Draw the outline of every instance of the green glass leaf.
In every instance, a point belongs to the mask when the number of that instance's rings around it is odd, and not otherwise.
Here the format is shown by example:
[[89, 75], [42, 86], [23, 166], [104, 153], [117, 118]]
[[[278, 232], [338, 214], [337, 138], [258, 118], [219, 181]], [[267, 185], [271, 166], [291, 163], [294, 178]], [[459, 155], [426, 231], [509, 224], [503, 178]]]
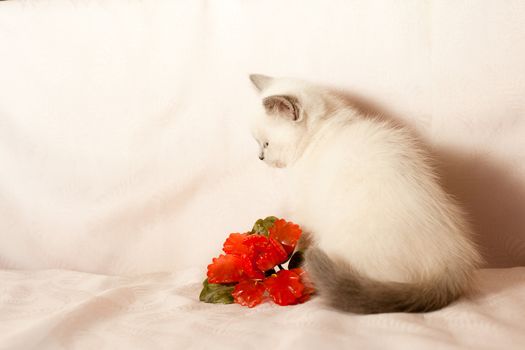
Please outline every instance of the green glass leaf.
[[304, 253], [301, 251], [296, 251], [292, 256], [288, 264], [288, 269], [292, 269], [301, 267], [303, 265], [304, 261]]
[[273, 226], [275, 222], [278, 218], [274, 216], [269, 216], [264, 219], [258, 219], [254, 225], [251, 232], [253, 234], [260, 234], [266, 236], [268, 236], [268, 229]]
[[207, 278], [203, 283], [203, 288], [198, 299], [206, 303], [215, 303], [230, 304], [234, 302], [233, 298], [232, 293], [234, 289], [234, 285], [230, 284], [213, 284], [209, 283]]

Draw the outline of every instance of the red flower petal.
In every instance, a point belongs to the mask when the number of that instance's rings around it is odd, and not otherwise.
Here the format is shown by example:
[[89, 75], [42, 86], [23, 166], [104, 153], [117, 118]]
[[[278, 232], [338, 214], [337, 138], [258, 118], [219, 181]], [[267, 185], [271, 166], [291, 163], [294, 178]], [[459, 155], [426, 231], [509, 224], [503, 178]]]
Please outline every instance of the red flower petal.
[[238, 256], [242, 259], [241, 269], [246, 278], [255, 279], [264, 279], [264, 273], [257, 268], [255, 264], [255, 260], [258, 253], [268, 245], [268, 238], [264, 236], [256, 234], [248, 235], [249, 234], [231, 233], [224, 243], [223, 249], [226, 253]]
[[249, 246], [244, 243], [248, 236], [246, 234], [236, 233], [231, 233], [226, 240], [223, 245], [223, 251], [228, 254], [233, 254], [238, 255], [249, 254], [251, 250]]
[[299, 275], [301, 282], [304, 286], [306, 288], [304, 288], [302, 297], [298, 299], [298, 303], [302, 303], [310, 299], [311, 293], [312, 295], [315, 291], [314, 286], [313, 284], [308, 277], [307, 272], [300, 268], [296, 268], [291, 270], [289, 270]]
[[207, 270], [207, 275], [209, 283], [228, 283], [237, 282], [241, 280], [243, 276], [243, 262], [240, 256], [233, 255], [220, 255], [219, 257], [212, 260], [212, 264], [208, 265]]
[[255, 263], [258, 269], [263, 272], [274, 268], [278, 264], [282, 263], [286, 261], [288, 257], [287, 253], [281, 244], [273, 239], [269, 239], [268, 243], [255, 259]]
[[268, 238], [265, 236], [258, 234], [250, 234], [252, 235], [247, 235], [243, 244], [249, 247], [254, 253], [265, 249], [268, 243]]
[[291, 254], [294, 250], [297, 242], [302, 234], [302, 231], [300, 227], [292, 222], [288, 222], [283, 219], [278, 219], [280, 220], [276, 220], [273, 226], [269, 228], [269, 237], [274, 239], [281, 243], [286, 250], [287, 254]]
[[281, 270], [275, 275], [273, 275], [266, 279], [264, 283], [265, 287], [269, 294], [276, 304], [284, 306], [288, 305], [297, 304], [303, 296], [303, 292], [305, 288], [300, 277], [296, 272], [288, 270]]
[[247, 306], [251, 308], [259, 304], [263, 301], [263, 297], [265, 290], [265, 286], [261, 281], [251, 280], [245, 280], [240, 282], [236, 285], [232, 294], [235, 302], [242, 305]]
[[254, 279], [264, 279], [264, 273], [259, 270], [256, 266], [254, 260], [252, 256], [244, 255], [242, 257], [241, 255], [242, 263], [242, 269], [244, 274], [247, 278]]

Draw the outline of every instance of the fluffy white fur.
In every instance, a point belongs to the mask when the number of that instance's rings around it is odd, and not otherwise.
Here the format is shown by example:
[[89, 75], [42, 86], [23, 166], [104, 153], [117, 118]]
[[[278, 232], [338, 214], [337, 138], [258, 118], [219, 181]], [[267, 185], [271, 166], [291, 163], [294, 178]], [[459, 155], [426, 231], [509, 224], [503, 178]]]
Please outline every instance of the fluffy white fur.
[[347, 268], [372, 281], [406, 283], [427, 288], [442, 288], [447, 296], [445, 304], [460, 296], [469, 288], [470, 276], [481, 260], [476, 248], [471, 239], [471, 230], [462, 211], [440, 185], [427, 153], [418, 140], [406, 129], [380, 119], [362, 115], [330, 91], [301, 81], [252, 75], [251, 79], [260, 92], [266, 110], [255, 117], [253, 134], [261, 147], [260, 157], [270, 166], [285, 167], [291, 182], [293, 219], [312, 235], [316, 246], [342, 269]]

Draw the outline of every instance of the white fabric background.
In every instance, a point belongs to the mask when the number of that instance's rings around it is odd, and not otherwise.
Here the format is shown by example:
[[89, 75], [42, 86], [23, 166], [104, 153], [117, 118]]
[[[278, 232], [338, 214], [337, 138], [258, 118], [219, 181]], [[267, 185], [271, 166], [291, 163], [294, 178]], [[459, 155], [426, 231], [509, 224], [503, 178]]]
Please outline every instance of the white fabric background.
[[395, 313], [391, 314], [359, 315], [336, 312], [322, 305], [318, 298], [300, 305], [280, 307], [272, 303], [265, 303], [251, 309], [236, 305], [221, 305], [200, 303], [196, 298], [201, 286], [202, 273], [200, 269], [126, 277], [101, 275], [63, 270], [33, 271], [0, 271], [1, 286], [0, 311], [0, 350], [115, 349], [197, 349], [202, 350], [215, 349], [242, 350], [261, 349], [284, 350], [295, 349], [314, 350], [318, 349], [407, 350], [435, 349], [446, 350], [458, 349], [481, 350], [489, 349], [522, 350], [525, 344], [525, 267], [485, 270], [477, 272], [482, 292], [471, 300], [463, 299], [442, 310], [424, 314]]
[[77, 1], [10, 1], [0, 3], [0, 268], [63, 268], [91, 272], [128, 275], [163, 270], [175, 270], [193, 266], [203, 268], [229, 232], [248, 229], [256, 218], [270, 214], [285, 215], [280, 172], [261, 165], [245, 119], [259, 103], [246, 77], [251, 72], [300, 77], [345, 90], [361, 108], [404, 120], [417, 128], [437, 152], [447, 188], [464, 203], [479, 234], [479, 240], [490, 266], [525, 265], [525, 2], [521, 1], [219, 1]]

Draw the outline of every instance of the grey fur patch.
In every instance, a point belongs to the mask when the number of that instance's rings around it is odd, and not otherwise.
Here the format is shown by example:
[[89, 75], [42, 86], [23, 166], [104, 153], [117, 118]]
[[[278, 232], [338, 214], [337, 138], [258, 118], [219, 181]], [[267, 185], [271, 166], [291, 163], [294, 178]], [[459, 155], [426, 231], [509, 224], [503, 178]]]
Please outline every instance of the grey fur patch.
[[297, 243], [297, 250], [305, 252], [303, 251], [305, 251], [311, 246], [313, 242], [313, 238], [310, 232], [303, 231]]
[[279, 115], [286, 117], [294, 121], [298, 121], [301, 116], [301, 112], [298, 99], [293, 96], [285, 95], [273, 95], [267, 97], [263, 99], [263, 105], [266, 110], [268, 114]]
[[343, 311], [367, 314], [393, 312], [426, 312], [440, 309], [460, 297], [463, 293], [461, 286], [448, 280], [437, 280], [430, 283], [419, 284], [413, 283], [383, 282], [371, 279], [360, 274], [347, 264], [335, 262], [325, 253], [318, 248], [311, 247], [306, 253], [306, 270], [320, 295], [333, 307]]

